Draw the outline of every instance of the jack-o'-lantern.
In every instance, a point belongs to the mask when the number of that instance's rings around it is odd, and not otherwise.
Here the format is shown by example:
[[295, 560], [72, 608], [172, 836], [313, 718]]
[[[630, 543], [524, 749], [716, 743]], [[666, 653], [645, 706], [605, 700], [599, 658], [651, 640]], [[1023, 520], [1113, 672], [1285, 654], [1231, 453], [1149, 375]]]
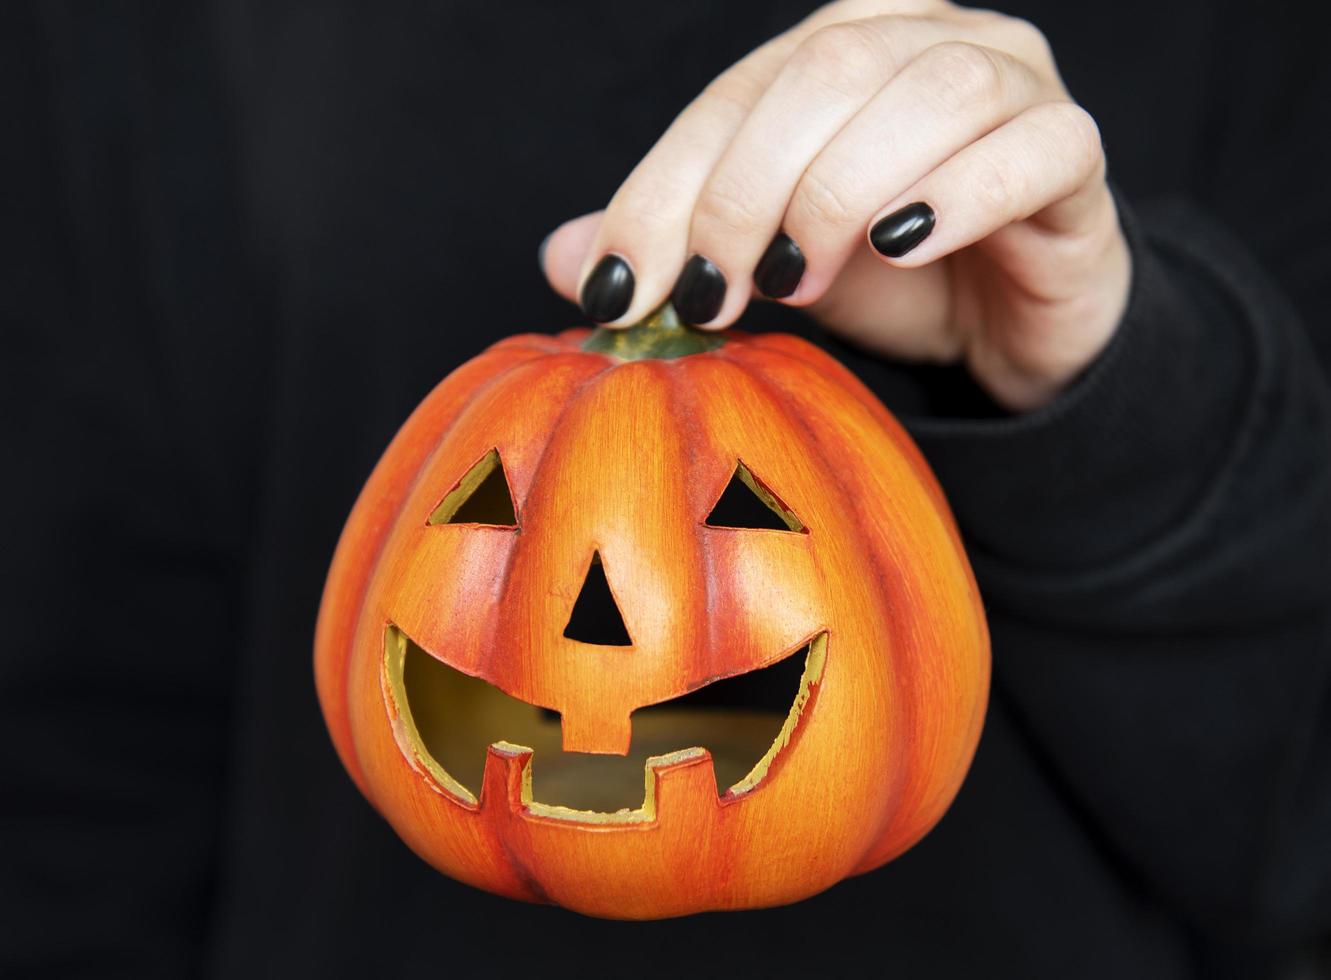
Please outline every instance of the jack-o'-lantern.
[[883, 406], [841, 364], [808, 343], [787, 335], [708, 334], [680, 325], [667, 309], [635, 328], [517, 336], [499, 342], [446, 378], [405, 423], [365, 486], [342, 535], [327, 582], [315, 640], [319, 698], [337, 750], [358, 786], [415, 852], [447, 875], [497, 893], [607, 917], [650, 918], [791, 902], [884, 863], [916, 842], [942, 816], [962, 781], [979, 738], [989, 679], [988, 635], [977, 590], [944, 498], [916, 447]]

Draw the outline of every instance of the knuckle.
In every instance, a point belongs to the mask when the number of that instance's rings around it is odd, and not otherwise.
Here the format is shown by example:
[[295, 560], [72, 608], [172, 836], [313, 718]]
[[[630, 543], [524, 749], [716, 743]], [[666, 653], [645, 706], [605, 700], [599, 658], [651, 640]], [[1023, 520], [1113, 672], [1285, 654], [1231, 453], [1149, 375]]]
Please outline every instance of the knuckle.
[[1015, 213], [1024, 197], [1024, 179], [1018, 169], [1003, 161], [983, 156], [975, 165], [967, 181], [976, 204], [986, 212], [1004, 215]]
[[725, 232], [750, 232], [762, 223], [757, 210], [758, 198], [744, 180], [735, 175], [720, 173], [712, 178], [699, 197], [696, 208], [696, 218]]
[[1004, 80], [1003, 70], [995, 53], [991, 49], [965, 42], [949, 41], [933, 46], [926, 54], [926, 68], [928, 91], [944, 111], [955, 113], [972, 107], [976, 102], [1001, 99]]
[[1103, 153], [1102, 137], [1097, 123], [1090, 113], [1075, 103], [1068, 102], [1060, 104], [1058, 111], [1068, 144], [1077, 152], [1077, 158], [1083, 162], [1097, 160]]
[[630, 229], [633, 235], [654, 235], [670, 227], [678, 218], [682, 191], [667, 180], [653, 177], [640, 177], [624, 186], [608, 207], [606, 221]]
[[993, 9], [978, 7], [959, 7], [954, 10], [956, 15], [961, 22], [977, 31], [991, 34], [1001, 31], [1008, 21], [1018, 19]]
[[1074, 103], [1043, 103], [1030, 110], [1030, 118], [1036, 127], [1037, 153], [1054, 165], [1061, 181], [1082, 181], [1101, 164], [1105, 156], [1099, 137], [1099, 127], [1089, 113]]
[[706, 86], [697, 101], [708, 105], [712, 109], [729, 113], [742, 118], [758, 100], [765, 88], [761, 80], [746, 70], [741, 70], [738, 66], [718, 77]]
[[856, 220], [858, 209], [853, 205], [854, 196], [848, 182], [840, 177], [832, 180], [817, 169], [811, 167], [801, 180], [796, 192], [793, 205], [799, 215], [812, 223], [822, 225], [843, 226]]
[[809, 35], [798, 47], [788, 63], [791, 69], [801, 77], [848, 95], [859, 94], [872, 85], [879, 74], [884, 55], [878, 34], [871, 27], [855, 22], [844, 22], [823, 27]]
[[1000, 27], [1008, 48], [1026, 60], [1042, 65], [1052, 64], [1053, 60], [1051, 47], [1045, 34], [1029, 20], [1017, 17], [1003, 17]]
[[972, 9], [967, 11], [967, 17], [984, 37], [992, 38], [992, 45], [1006, 51], [1030, 63], [1044, 67], [1052, 64], [1053, 60], [1050, 44], [1042, 31], [1029, 20], [992, 10]]

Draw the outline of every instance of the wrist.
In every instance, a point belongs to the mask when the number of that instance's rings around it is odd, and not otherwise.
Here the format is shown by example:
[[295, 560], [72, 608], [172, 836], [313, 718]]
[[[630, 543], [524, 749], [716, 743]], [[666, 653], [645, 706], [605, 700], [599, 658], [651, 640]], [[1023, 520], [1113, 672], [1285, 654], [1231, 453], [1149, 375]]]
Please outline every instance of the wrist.
[[1131, 553], [1174, 529], [1205, 495], [1232, 448], [1236, 430], [1251, 399], [1257, 363], [1256, 338], [1248, 321], [1226, 299], [1226, 284], [1208, 260], [1195, 254], [1194, 239], [1203, 236], [1184, 227], [1149, 236], [1123, 207], [1123, 230], [1132, 255], [1132, 282], [1123, 317], [1099, 356], [1048, 403], [1026, 414], [981, 420], [929, 418], [903, 419], [936, 470], [973, 549], [989, 559], [1027, 568], [1062, 569], [1102, 565]]

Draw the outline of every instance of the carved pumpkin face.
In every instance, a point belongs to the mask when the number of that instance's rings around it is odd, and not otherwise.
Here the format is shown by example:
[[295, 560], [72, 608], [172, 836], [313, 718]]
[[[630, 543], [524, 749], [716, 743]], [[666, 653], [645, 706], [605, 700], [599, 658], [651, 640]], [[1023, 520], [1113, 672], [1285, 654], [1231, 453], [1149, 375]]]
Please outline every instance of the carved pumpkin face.
[[983, 717], [989, 670], [987, 630], [972, 576], [940, 492], [917, 450], [879, 402], [835, 360], [794, 337], [731, 335], [717, 348], [679, 356], [630, 359], [585, 348], [587, 331], [516, 337], [495, 345], [445, 379], [408, 420], [378, 465], [352, 512], [330, 571], [315, 641], [320, 702], [342, 760], [361, 789], [415, 852], [448, 875], [501, 894], [610, 917], [645, 918], [791, 902], [888, 861], [919, 839], [949, 806], [973, 755]]

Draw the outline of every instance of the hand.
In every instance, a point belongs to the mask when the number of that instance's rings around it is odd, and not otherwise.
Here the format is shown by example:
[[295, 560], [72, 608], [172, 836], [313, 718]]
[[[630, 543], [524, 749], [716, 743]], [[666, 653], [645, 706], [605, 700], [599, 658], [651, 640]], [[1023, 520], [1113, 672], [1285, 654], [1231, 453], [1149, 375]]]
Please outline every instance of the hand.
[[612, 326], [631, 325], [670, 296], [684, 320], [714, 330], [730, 325], [742, 312], [754, 291], [809, 310], [824, 326], [872, 350], [909, 360], [964, 361], [977, 381], [1007, 408], [1027, 411], [1050, 400], [1103, 350], [1124, 311], [1130, 277], [1129, 254], [1104, 177], [1105, 165], [1097, 124], [1067, 95], [1044, 37], [1026, 21], [935, 0], [838, 0], [756, 50], [718, 77], [685, 109], [617, 191], [607, 209], [562, 224], [548, 240], [543, 263], [552, 287], [571, 300], [579, 296], [589, 317]]

